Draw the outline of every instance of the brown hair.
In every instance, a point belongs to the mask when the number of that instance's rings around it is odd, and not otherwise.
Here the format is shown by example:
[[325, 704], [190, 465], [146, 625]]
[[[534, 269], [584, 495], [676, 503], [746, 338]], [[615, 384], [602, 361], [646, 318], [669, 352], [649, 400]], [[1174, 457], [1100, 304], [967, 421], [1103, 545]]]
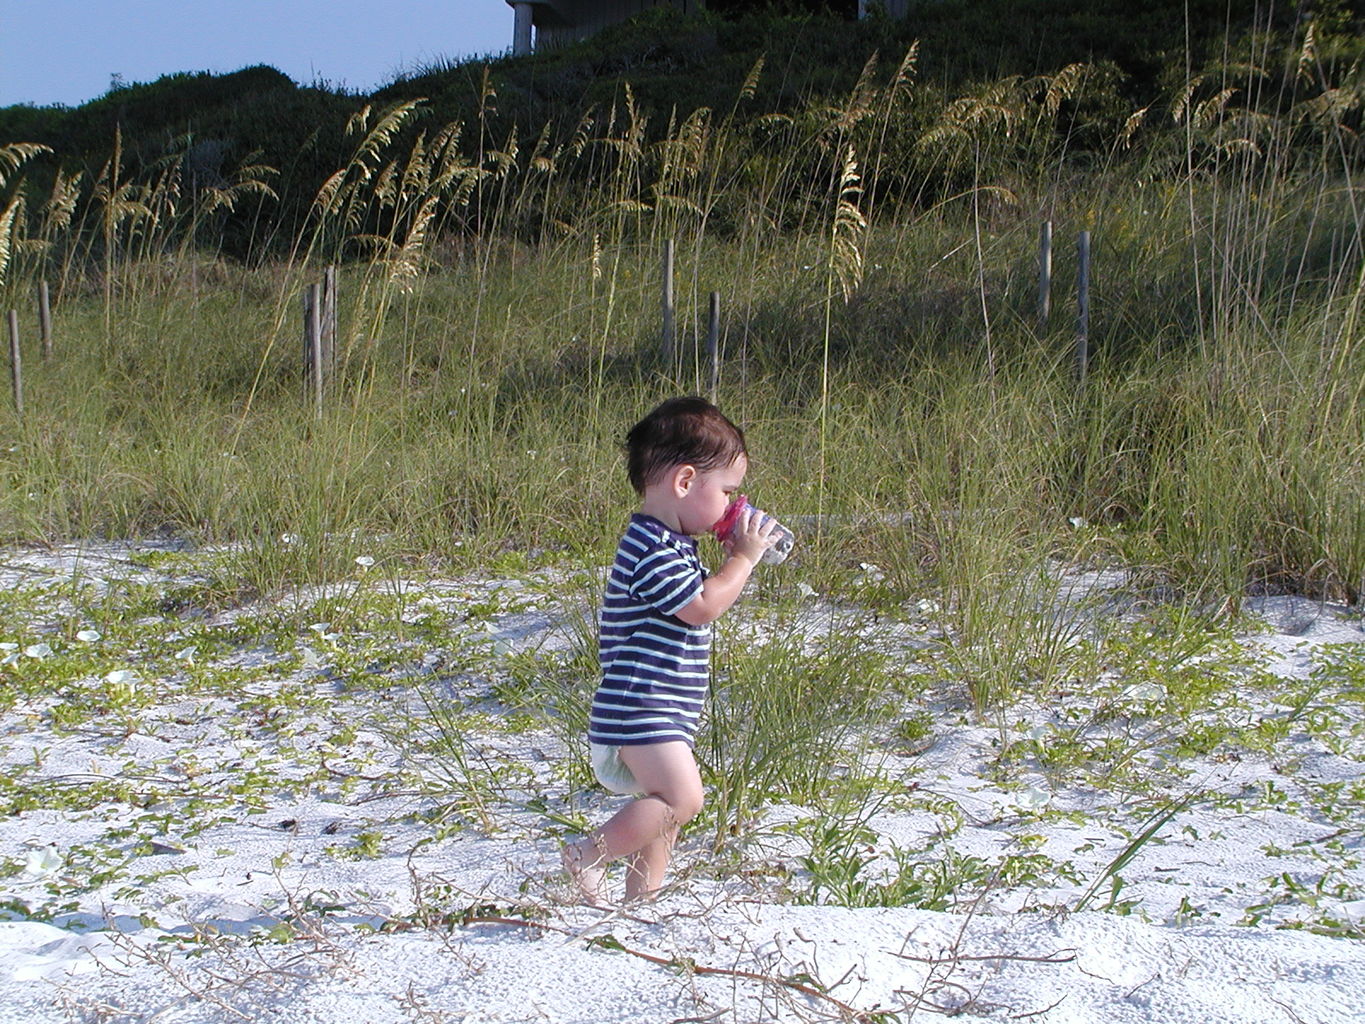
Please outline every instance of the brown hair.
[[743, 433], [709, 402], [699, 397], [679, 397], [665, 400], [627, 432], [625, 442], [628, 476], [636, 492], [643, 495], [646, 487], [672, 466], [691, 465], [704, 472], [730, 466], [741, 455], [747, 455]]

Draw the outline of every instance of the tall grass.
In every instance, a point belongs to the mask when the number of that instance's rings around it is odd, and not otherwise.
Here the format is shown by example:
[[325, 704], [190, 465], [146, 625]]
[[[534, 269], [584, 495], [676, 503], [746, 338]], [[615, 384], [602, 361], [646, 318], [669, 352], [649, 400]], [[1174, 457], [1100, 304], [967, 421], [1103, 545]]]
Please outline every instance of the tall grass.
[[773, 620], [760, 629], [723, 630], [715, 655], [720, 669], [713, 682], [706, 727], [698, 738], [697, 757], [707, 784], [715, 825], [713, 846], [723, 848], [730, 836], [746, 833], [761, 808], [773, 801], [801, 805], [815, 802], [831, 780], [842, 774], [859, 775], [864, 769], [859, 740], [867, 724], [885, 708], [890, 685], [884, 657], [859, 640], [852, 623], [838, 623], [840, 629], [813, 643], [807, 633], [809, 623]]
[[[248, 160], [211, 187], [191, 178], [183, 146], [142, 178], [130, 178], [118, 145], [98, 175], [58, 175], [49, 197], [29, 196], [22, 174], [39, 147], [0, 149], [0, 298], [23, 309], [39, 276], [58, 292], [56, 359], [28, 362], [26, 419], [0, 412], [0, 536], [10, 542], [171, 531], [236, 545], [259, 591], [344, 572], [357, 537], [407, 556], [475, 560], [508, 545], [605, 555], [630, 502], [614, 449], [624, 427], [663, 394], [702, 388], [706, 293], [721, 289], [726, 313], [719, 401], [751, 433], [755, 497], [808, 525], [792, 572], [826, 592], [852, 587], [875, 562], [892, 598], [934, 594], [943, 603], [958, 666], [980, 708], [1006, 703], [1021, 680], [1074, 670], [1057, 581], [1061, 567], [1112, 559], [1209, 611], [1235, 609], [1249, 585], [1276, 585], [1356, 601], [1365, 575], [1365, 519], [1360, 512], [1362, 235], [1358, 80], [1325, 81], [1303, 47], [1306, 72], [1263, 47], [1199, 70], [1151, 108], [1122, 107], [1111, 69], [1078, 64], [1034, 79], [1007, 78], [950, 97], [915, 82], [916, 49], [895, 62], [870, 59], [849, 95], [782, 112], [753, 110], [760, 60], [728, 110], [647, 112], [630, 90], [530, 139], [502, 129], [489, 77], [475, 122], [435, 125], [421, 100], [357, 112], [350, 125], [351, 152], [320, 188], [284, 256], [248, 268], [217, 257], [213, 232], [224, 211], [273, 200], [275, 173]], [[1037, 324], [1034, 239], [1044, 216], [1066, 237], [1085, 227], [1095, 233], [1094, 369], [1083, 394], [1071, 382], [1067, 316]], [[320, 422], [301, 408], [299, 290], [329, 262], [343, 265], [339, 376]], [[678, 241], [679, 360], [658, 361], [658, 245]], [[1057, 281], [1075, 269], [1060, 251]]]

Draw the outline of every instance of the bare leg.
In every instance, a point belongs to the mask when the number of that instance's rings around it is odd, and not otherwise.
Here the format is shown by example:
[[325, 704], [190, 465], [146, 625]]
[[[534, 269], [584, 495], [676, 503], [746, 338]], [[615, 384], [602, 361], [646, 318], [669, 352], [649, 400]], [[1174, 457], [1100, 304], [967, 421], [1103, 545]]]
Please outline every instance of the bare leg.
[[628, 858], [626, 878], [626, 897], [629, 902], [647, 897], [662, 886], [665, 873], [671, 858], [671, 854], [680, 826], [666, 815], [660, 835]]
[[[660, 887], [680, 827], [690, 821], [701, 808], [703, 795], [699, 773], [690, 747], [680, 740], [666, 743], [621, 747], [622, 760], [648, 794], [629, 803], [585, 841], [566, 847], [564, 855], [566, 866], [588, 902], [600, 901], [601, 873], [609, 861], [629, 857], [626, 894], [632, 900], [648, 896]], [[571, 857], [577, 859], [578, 869], [570, 865]]]
[[600, 833], [595, 832], [586, 839], [565, 845], [561, 852], [563, 865], [584, 902], [596, 906], [607, 902], [605, 879], [609, 859], [603, 846]]

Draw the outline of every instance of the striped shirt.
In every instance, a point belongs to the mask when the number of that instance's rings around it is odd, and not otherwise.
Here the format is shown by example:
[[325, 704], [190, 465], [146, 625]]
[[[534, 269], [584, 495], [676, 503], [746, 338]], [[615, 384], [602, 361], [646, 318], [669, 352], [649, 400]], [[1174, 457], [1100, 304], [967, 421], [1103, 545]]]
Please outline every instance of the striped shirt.
[[634, 514], [617, 550], [599, 619], [599, 658], [603, 675], [592, 704], [589, 725], [590, 742], [608, 745], [636, 745], [682, 740], [692, 746], [709, 681], [710, 626], [691, 627], [674, 616], [700, 592], [706, 575], [694, 539], [675, 532], [654, 517]]

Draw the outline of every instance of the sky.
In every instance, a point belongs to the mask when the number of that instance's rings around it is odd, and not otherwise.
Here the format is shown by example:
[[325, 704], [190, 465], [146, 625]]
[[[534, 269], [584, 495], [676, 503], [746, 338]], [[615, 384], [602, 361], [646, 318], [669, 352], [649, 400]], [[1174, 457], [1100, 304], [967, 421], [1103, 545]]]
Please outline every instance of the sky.
[[321, 83], [363, 93], [393, 81], [400, 73], [442, 61], [500, 54], [511, 48], [514, 12], [503, 0], [218, 0], [0, 0], [0, 106], [19, 104], [76, 106], [106, 93], [115, 80], [127, 84], [153, 81], [167, 73], [208, 71], [222, 74], [257, 64], [271, 65], [301, 84]]

